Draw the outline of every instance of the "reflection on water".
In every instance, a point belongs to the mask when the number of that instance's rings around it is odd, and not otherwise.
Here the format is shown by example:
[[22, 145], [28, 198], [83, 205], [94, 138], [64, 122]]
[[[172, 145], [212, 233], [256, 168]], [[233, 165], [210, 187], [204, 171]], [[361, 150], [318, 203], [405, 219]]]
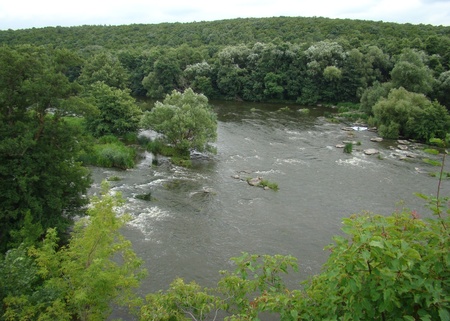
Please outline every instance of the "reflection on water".
[[[124, 230], [124, 234], [131, 240], [138, 255], [145, 260], [149, 275], [142, 286], [141, 293], [165, 289], [175, 277], [182, 277], [189, 281], [194, 279], [204, 286], [211, 286], [219, 277], [219, 270], [232, 268], [229, 258], [245, 252], [264, 254], [291, 254], [299, 259], [300, 274], [292, 277], [292, 282], [297, 282], [319, 271], [328, 254], [322, 249], [331, 242], [332, 235], [340, 233], [340, 222], [343, 217], [365, 210], [387, 215], [396, 209], [398, 201], [404, 200], [407, 206], [427, 215], [422, 202], [414, 196], [414, 192], [430, 194], [436, 190], [437, 181], [425, 174], [429, 169], [421, 160], [421, 151], [413, 151], [418, 157], [401, 160], [396, 150], [396, 142], [373, 143], [369, 139], [377, 134], [365, 130], [349, 132], [341, 130], [346, 125], [329, 123], [322, 117], [325, 109], [313, 108], [310, 113], [297, 112], [295, 106], [290, 106], [291, 111], [278, 112], [280, 105], [221, 103], [214, 103], [219, 115], [217, 155], [210, 159], [194, 161], [194, 167], [186, 170], [163, 161], [160, 166], [152, 167], [152, 155], [147, 153], [135, 169], [124, 171], [94, 169], [93, 174], [97, 184], [104, 178], [115, 175], [121, 177], [120, 181], [111, 183], [113, 190], [122, 192], [127, 201], [124, 210], [134, 218]], [[260, 176], [278, 184], [279, 192], [249, 186], [245, 179]], [[348, 139], [362, 143], [354, 146], [352, 154], [346, 154], [335, 146]], [[367, 148], [379, 148], [380, 156], [367, 156], [362, 151]], [[137, 199], [136, 195], [151, 194], [151, 201]]]

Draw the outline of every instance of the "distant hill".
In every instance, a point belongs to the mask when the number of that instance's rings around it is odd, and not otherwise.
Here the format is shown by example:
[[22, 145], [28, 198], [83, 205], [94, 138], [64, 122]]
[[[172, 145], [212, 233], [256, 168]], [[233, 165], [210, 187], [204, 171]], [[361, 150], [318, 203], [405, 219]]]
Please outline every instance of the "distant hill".
[[409, 43], [419, 42], [424, 43], [431, 37], [436, 40], [443, 38], [450, 39], [450, 27], [441, 26], [404, 24], [345, 19], [333, 19], [318, 17], [274, 17], [272, 18], [245, 18], [204, 22], [181, 23], [137, 24], [117, 26], [87, 25], [75, 27], [51, 27], [0, 31], [0, 44], [16, 45], [21, 44], [48, 45], [58, 48], [81, 49], [92, 46], [100, 46], [106, 49], [123, 49], [127, 48], [144, 49], [156, 46], [176, 47], [185, 44], [195, 47], [206, 46], [222, 46], [263, 42], [280, 43], [285, 42], [302, 44], [315, 42], [327, 39], [338, 41], [351, 47], [357, 47], [368, 44], [375, 45], [385, 49], [391, 45], [397, 46], [400, 42], [404, 48]]

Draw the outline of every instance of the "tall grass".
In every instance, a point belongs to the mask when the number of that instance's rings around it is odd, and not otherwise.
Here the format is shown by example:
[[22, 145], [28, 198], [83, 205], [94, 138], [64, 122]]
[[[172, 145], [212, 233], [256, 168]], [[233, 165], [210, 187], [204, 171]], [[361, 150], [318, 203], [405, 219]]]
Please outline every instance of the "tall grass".
[[134, 148], [126, 146], [115, 137], [113, 136], [109, 136], [103, 139], [100, 139], [98, 143], [92, 146], [91, 150], [80, 157], [82, 162], [86, 165], [88, 165], [111, 168], [112, 167], [123, 169], [133, 168], [135, 166], [136, 152]]

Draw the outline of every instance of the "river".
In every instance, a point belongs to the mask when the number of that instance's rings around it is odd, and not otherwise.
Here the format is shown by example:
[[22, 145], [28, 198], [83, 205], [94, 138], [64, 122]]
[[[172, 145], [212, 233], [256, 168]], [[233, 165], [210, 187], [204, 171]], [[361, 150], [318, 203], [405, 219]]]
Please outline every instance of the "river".
[[[428, 215], [423, 203], [414, 193], [433, 194], [437, 188], [437, 180], [425, 173], [434, 169], [422, 162], [423, 151], [414, 150], [415, 157], [401, 160], [400, 156], [410, 152], [398, 150], [396, 141], [370, 142], [377, 134], [366, 130], [349, 132], [341, 129], [349, 124], [330, 123], [322, 116], [331, 109], [317, 107], [311, 108], [309, 113], [298, 112], [299, 106], [290, 106], [291, 111], [280, 111], [281, 105], [220, 102], [213, 102], [219, 118], [218, 130], [217, 155], [209, 159], [202, 158], [195, 160], [192, 168], [177, 167], [163, 161], [157, 166], [152, 165], [152, 155], [147, 152], [134, 169], [124, 171], [97, 168], [93, 170], [94, 183], [93, 192], [99, 185], [101, 180], [113, 176], [119, 176], [121, 181], [111, 182], [112, 190], [121, 192], [126, 200], [124, 210], [134, 217], [122, 233], [132, 241], [135, 251], [144, 261], [149, 274], [139, 291], [143, 294], [167, 288], [174, 278], [181, 277], [188, 281], [195, 280], [203, 286], [213, 286], [220, 276], [219, 270], [233, 269], [230, 259], [244, 252], [256, 254], [289, 254], [298, 258], [300, 273], [292, 277], [295, 283], [319, 272], [328, 255], [323, 249], [340, 230], [342, 218], [366, 210], [381, 214], [388, 214], [402, 207], [400, 202], [424, 216]], [[259, 176], [278, 184], [279, 191], [266, 190], [248, 185], [244, 179]], [[360, 142], [349, 155], [334, 146], [345, 140]], [[367, 156], [362, 151], [368, 148], [380, 149], [380, 155]], [[136, 195], [150, 193], [152, 201], [137, 199]], [[448, 189], [444, 184], [444, 193], [448, 194]], [[232, 177], [239, 174], [242, 180]]]

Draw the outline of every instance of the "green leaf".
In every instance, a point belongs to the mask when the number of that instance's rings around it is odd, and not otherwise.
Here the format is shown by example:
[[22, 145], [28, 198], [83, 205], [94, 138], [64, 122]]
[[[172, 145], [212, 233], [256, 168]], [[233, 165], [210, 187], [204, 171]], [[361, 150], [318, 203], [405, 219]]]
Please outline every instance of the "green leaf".
[[440, 166], [443, 164], [439, 161], [437, 161], [429, 159], [425, 158], [427, 159], [423, 159], [424, 162], [430, 165], [435, 166]]
[[298, 311], [296, 310], [291, 310], [290, 313], [293, 318], [296, 319], [298, 318]]
[[368, 244], [373, 247], [377, 247], [383, 249], [384, 247], [384, 245], [382, 241], [372, 241]]
[[450, 313], [447, 309], [441, 308], [440, 308], [438, 313], [439, 313], [440, 320], [443, 321], [449, 321], [450, 319]]
[[424, 149], [424, 152], [430, 154], [434, 155], [438, 155], [439, 153], [439, 151], [435, 149]]

